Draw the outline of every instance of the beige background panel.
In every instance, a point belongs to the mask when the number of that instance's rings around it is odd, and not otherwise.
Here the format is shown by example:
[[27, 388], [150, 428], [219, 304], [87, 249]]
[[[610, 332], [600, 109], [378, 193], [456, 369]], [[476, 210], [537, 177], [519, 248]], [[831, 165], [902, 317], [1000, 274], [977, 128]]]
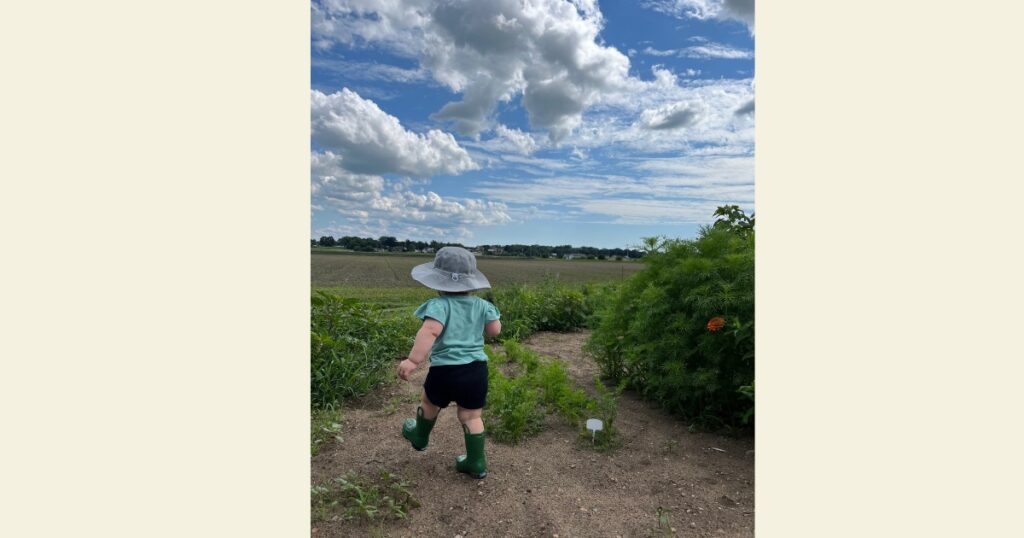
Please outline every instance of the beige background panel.
[[6, 3], [0, 10], [0, 65], [3, 71], [0, 217], [4, 248], [0, 390], [3, 430], [0, 536], [300, 536], [308, 532], [308, 237], [309, 7], [305, 4], [236, 2], [144, 4], [137, 2]]
[[860, 2], [854, 3], [759, 3], [757, 35], [757, 215], [758, 219], [757, 500], [757, 536], [1022, 536], [1024, 528], [1017, 510], [1022, 479], [1019, 382], [1021, 378], [1020, 309], [1022, 298], [1018, 205], [1022, 175], [1019, 157], [1022, 89], [1014, 58], [1022, 48], [1017, 27], [1021, 9], [1013, 3]]

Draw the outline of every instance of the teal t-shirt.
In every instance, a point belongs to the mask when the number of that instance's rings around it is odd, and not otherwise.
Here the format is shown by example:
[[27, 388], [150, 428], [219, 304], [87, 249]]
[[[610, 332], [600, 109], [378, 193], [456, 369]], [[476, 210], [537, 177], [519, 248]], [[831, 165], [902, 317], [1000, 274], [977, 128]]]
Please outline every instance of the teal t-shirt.
[[424, 303], [414, 313], [420, 319], [431, 318], [443, 324], [443, 330], [433, 344], [430, 359], [432, 365], [453, 365], [466, 364], [479, 360], [486, 361], [487, 357], [483, 350], [484, 342], [483, 330], [486, 323], [500, 319], [500, 312], [493, 304], [481, 298], [470, 295], [450, 295], [433, 298]]

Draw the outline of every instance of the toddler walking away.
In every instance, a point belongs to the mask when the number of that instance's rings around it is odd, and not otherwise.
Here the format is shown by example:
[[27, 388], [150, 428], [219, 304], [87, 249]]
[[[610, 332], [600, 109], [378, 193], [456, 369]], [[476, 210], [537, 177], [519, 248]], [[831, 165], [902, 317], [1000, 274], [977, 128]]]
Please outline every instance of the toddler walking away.
[[416, 310], [415, 315], [423, 320], [408, 357], [399, 364], [397, 376], [406, 381], [420, 363], [430, 360], [430, 364], [423, 389], [422, 404], [417, 408], [416, 417], [405, 420], [401, 432], [416, 451], [427, 448], [430, 433], [441, 410], [454, 401], [457, 406], [457, 415], [463, 427], [466, 454], [456, 457], [456, 469], [480, 480], [487, 474], [484, 452], [485, 432], [481, 414], [486, 401], [488, 381], [487, 356], [484, 351], [484, 335], [497, 336], [501, 331], [500, 313], [494, 305], [484, 299], [468, 294], [473, 291], [492, 287], [486, 277], [478, 271], [474, 255], [465, 249], [457, 247], [442, 247], [432, 261], [412, 268], [411, 277], [424, 285], [439, 292], [439, 296], [428, 300]]

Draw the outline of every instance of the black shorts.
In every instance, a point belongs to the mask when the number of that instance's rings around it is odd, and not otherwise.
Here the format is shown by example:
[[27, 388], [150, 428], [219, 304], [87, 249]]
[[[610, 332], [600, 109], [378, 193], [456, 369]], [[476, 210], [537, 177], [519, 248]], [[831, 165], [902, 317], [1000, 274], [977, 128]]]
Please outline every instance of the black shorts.
[[478, 360], [467, 364], [458, 365], [430, 366], [424, 385], [424, 390], [429, 401], [440, 408], [446, 408], [451, 401], [455, 401], [458, 406], [465, 409], [480, 409], [485, 407], [488, 384], [488, 373], [486, 361]]

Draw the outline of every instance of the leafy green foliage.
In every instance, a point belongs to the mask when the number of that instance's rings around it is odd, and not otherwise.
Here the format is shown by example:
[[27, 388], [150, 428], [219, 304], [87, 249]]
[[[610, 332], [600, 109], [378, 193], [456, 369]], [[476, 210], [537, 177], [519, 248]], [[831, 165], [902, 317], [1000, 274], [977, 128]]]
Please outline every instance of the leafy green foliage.
[[560, 284], [553, 280], [548, 279], [535, 286], [511, 286], [487, 292], [482, 296], [496, 305], [502, 314], [502, 337], [521, 340], [537, 331], [568, 331], [585, 326], [589, 313], [583, 294], [578, 287]]
[[311, 299], [311, 401], [315, 408], [332, 407], [342, 400], [362, 395], [392, 379], [397, 358], [405, 355], [411, 347], [418, 322], [413, 316], [386, 313], [378, 306], [317, 291]]
[[316, 456], [319, 452], [321, 446], [333, 440], [341, 441], [340, 430], [341, 432], [341, 414], [340, 410], [330, 409], [314, 409], [311, 413], [311, 455]]
[[348, 520], [385, 520], [406, 519], [410, 510], [421, 505], [410, 492], [411, 484], [399, 477], [387, 471], [381, 471], [375, 480], [350, 474], [336, 479], [331, 483], [320, 485], [313, 485], [311, 489], [311, 505], [313, 521], [325, 520], [334, 513]]
[[[586, 346], [601, 367], [602, 375], [614, 381], [624, 381], [628, 387], [668, 409], [705, 427], [734, 427], [748, 423], [752, 417], [752, 400], [739, 387], [752, 386], [754, 375], [754, 232], [723, 225], [702, 228], [695, 240], [652, 241], [645, 268], [620, 285], [601, 310], [595, 314], [596, 327]], [[743, 224], [743, 219], [732, 213], [732, 220]]]
[[[485, 419], [487, 429], [496, 441], [515, 444], [542, 431], [545, 417], [550, 414], [558, 414], [580, 431], [581, 438], [586, 436], [587, 444], [601, 450], [616, 448], [618, 438], [614, 423], [617, 407], [617, 397], [622, 388], [611, 392], [595, 379], [598, 398], [591, 400], [583, 390], [574, 387], [562, 363], [554, 359], [543, 357], [511, 340], [505, 340], [501, 356], [488, 350], [489, 385]], [[591, 443], [591, 436], [585, 428], [585, 418], [599, 418], [605, 422], [605, 431], [599, 432], [595, 442]], [[514, 370], [514, 375], [506, 376], [501, 370], [501, 365], [508, 365], [507, 369]]]
[[486, 429], [495, 441], [511, 444], [516, 444], [523, 439], [537, 434], [542, 430], [545, 414], [538, 391], [530, 385], [527, 378], [522, 376], [513, 378], [505, 376], [499, 368], [502, 359], [488, 349], [488, 400], [485, 409], [485, 417]]
[[754, 215], [747, 216], [737, 205], [722, 206], [717, 208], [714, 214], [717, 217], [713, 225], [716, 229], [723, 229], [734, 232], [741, 236], [745, 237], [753, 233], [755, 223], [755, 219]]

